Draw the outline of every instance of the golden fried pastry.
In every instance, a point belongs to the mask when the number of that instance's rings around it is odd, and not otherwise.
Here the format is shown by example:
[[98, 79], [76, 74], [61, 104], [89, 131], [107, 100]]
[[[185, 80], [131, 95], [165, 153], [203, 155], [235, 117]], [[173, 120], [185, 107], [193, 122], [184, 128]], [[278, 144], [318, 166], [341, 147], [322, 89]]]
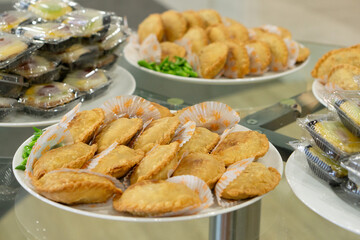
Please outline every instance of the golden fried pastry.
[[201, 127], [196, 127], [196, 128], [192, 136], [189, 141], [184, 144], [181, 148], [178, 155], [180, 156], [184, 153], [209, 153], [216, 145], [220, 139], [220, 136], [216, 133], [212, 132], [209, 130], [205, 128]]
[[[272, 57], [272, 64], [276, 63], [281, 65], [281, 67], [286, 67], [287, 65], [288, 55], [289, 55], [287, 47], [283, 39], [279, 36], [275, 34], [269, 33], [263, 33], [258, 36], [257, 36], [256, 40], [258, 40], [266, 43], [269, 45]], [[272, 69], [274, 71], [279, 71], [279, 69], [275, 66], [273, 66]]]
[[98, 163], [91, 171], [98, 172], [103, 174], [110, 175], [116, 178], [119, 178], [123, 176], [134, 166], [139, 163], [144, 156], [144, 152], [141, 150], [135, 150], [123, 145], [120, 145], [115, 148], [109, 153], [101, 159], [100, 159]]
[[258, 27], [254, 27], [256, 28], [250, 28], [248, 29], [249, 35], [250, 40], [255, 40], [261, 35], [266, 32], [266, 31]]
[[203, 20], [206, 28], [210, 26], [218, 24], [222, 22], [220, 14], [216, 11], [212, 9], [202, 9], [204, 10], [199, 10], [198, 13]]
[[174, 172], [173, 176], [188, 175], [192, 175], [198, 177], [204, 181], [209, 187], [211, 190], [215, 184], [225, 171], [225, 166], [224, 162], [220, 159], [218, 159], [213, 155], [205, 153], [191, 153], [182, 159], [179, 165]]
[[34, 163], [33, 168], [33, 176], [37, 179], [41, 178], [46, 173], [56, 169], [65, 168], [81, 168], [87, 160], [91, 159], [94, 155], [97, 149], [97, 145], [90, 146], [82, 142], [78, 142], [73, 144], [53, 149], [48, 151], [44, 154]]
[[211, 79], [218, 75], [225, 65], [228, 53], [228, 48], [226, 44], [221, 42], [216, 42], [208, 45], [203, 48], [200, 52], [199, 56], [200, 68], [201, 74], [203, 78]]
[[247, 28], [243, 25], [235, 20], [229, 18], [225, 18], [228, 23], [230, 23], [230, 25], [226, 27], [228, 31], [231, 39], [240, 40], [238, 41], [245, 42], [249, 40], [249, 34]]
[[296, 60], [296, 63], [300, 63], [305, 61], [309, 56], [310, 54], [310, 50], [306, 47], [301, 44], [298, 44], [299, 48], [299, 52], [298, 56]]
[[335, 86], [335, 85], [345, 90], [360, 90], [359, 84], [354, 78], [354, 76], [359, 76], [360, 74], [360, 68], [352, 65], [346, 64], [341, 64], [334, 67], [333, 67], [329, 73], [328, 79], [327, 82], [329, 85]]
[[195, 27], [199, 27], [204, 28], [205, 24], [203, 20], [198, 13], [192, 10], [189, 10], [182, 12], [183, 17], [186, 19], [187, 23], [187, 27], [190, 28]]
[[246, 46], [252, 49], [251, 55], [250, 58], [250, 73], [255, 74], [259, 69], [261, 73], [262, 72], [270, 65], [271, 61], [271, 53], [269, 45], [267, 43], [255, 40], [252, 40], [248, 42], [247, 41]]
[[272, 25], [263, 25], [265, 26], [261, 26], [260, 28], [265, 31], [270, 33], [274, 33], [278, 35], [282, 38], [284, 39], [286, 38], [291, 39], [292, 37], [291, 32], [285, 28], [283, 27]]
[[175, 133], [175, 131], [180, 124], [179, 118], [175, 117], [165, 117], [152, 121], [148, 127], [144, 131], [136, 140], [134, 144], [134, 149], [141, 149], [146, 152], [150, 151], [154, 146], [158, 144], [162, 145], [167, 144], [171, 141]]
[[115, 210], [122, 212], [128, 212], [134, 215], [143, 216], [149, 216], [162, 214], [181, 210], [187, 207], [195, 206], [200, 206], [201, 202], [199, 195], [184, 184], [179, 183], [175, 183], [164, 181], [149, 180], [143, 181], [128, 187], [121, 196], [116, 196], [113, 201], [113, 206]]
[[75, 143], [77, 142], [81, 142], [88, 143], [93, 137], [95, 133], [103, 123], [105, 118], [104, 110], [100, 108], [95, 108], [95, 109], [78, 112], [75, 117], [71, 121], [69, 124], [68, 130], [69, 130], [72, 136]]
[[[229, 55], [228, 60], [225, 66], [225, 71], [224, 75], [227, 77], [234, 77], [241, 78], [248, 74], [250, 70], [250, 62], [248, 54], [245, 46], [246, 45], [241, 42], [235, 41], [228, 41], [224, 42], [226, 43], [229, 49]], [[232, 75], [228, 75], [227, 69], [228, 69], [232, 72], [236, 73], [236, 76]]]
[[161, 18], [160, 14], [151, 14], [146, 18], [139, 24], [138, 29], [139, 42], [141, 43], [151, 34], [155, 34], [155, 35], [160, 43], [163, 39], [164, 35], [164, 27]]
[[189, 29], [183, 37], [184, 39], [188, 39], [191, 43], [191, 49], [193, 53], [199, 54], [201, 49], [207, 45], [209, 41], [205, 30], [203, 28], [197, 27], [193, 27]]
[[227, 186], [221, 194], [222, 198], [234, 200], [238, 200], [250, 198], [262, 195], [274, 189], [278, 184], [281, 178], [281, 176], [278, 171], [274, 168], [270, 167], [268, 168], [264, 165], [260, 163], [256, 162], [251, 162], [241, 174]]
[[224, 160], [226, 166], [230, 165], [241, 160], [249, 158], [258, 158], [264, 156], [267, 152], [269, 148], [269, 142], [266, 135], [258, 133], [257, 131], [240, 131], [238, 132], [234, 132], [227, 135], [223, 141], [219, 145], [212, 153]]
[[157, 108], [157, 109], [160, 113], [160, 117], [162, 118], [167, 117], [172, 117], [174, 116], [170, 111], [169, 109], [157, 103], [153, 102], [151, 102], [152, 105]]
[[217, 24], [209, 26], [206, 30], [209, 41], [211, 42], [224, 41], [231, 39], [230, 38], [230, 33], [229, 33], [227, 28], [222, 24]]
[[325, 79], [327, 79], [328, 75], [333, 67], [337, 65], [344, 64], [349, 64], [353, 65], [357, 67], [360, 67], [360, 48], [356, 47], [352, 47], [348, 48], [345, 48], [333, 50], [329, 52], [324, 55], [319, 59], [311, 73], [314, 78]]
[[58, 172], [54, 171], [46, 174], [39, 180], [32, 181], [37, 192], [49, 199], [58, 202], [66, 204], [74, 204], [99, 203], [107, 201], [113, 194], [120, 194], [123, 192], [116, 187], [112, 181], [104, 177], [85, 172], [63, 171]]
[[187, 23], [185, 18], [178, 12], [173, 10], [169, 10], [161, 14], [161, 19], [163, 23], [165, 30], [165, 31], [166, 40], [171, 42], [176, 40], [182, 38], [185, 33], [187, 30]]
[[161, 60], [163, 60], [167, 57], [169, 57], [169, 60], [174, 62], [176, 61], [175, 56], [182, 57], [182, 58], [185, 57], [186, 53], [186, 51], [184, 47], [172, 42], [165, 41], [165, 42], [160, 43], [161, 51]]
[[137, 182], [149, 179], [153, 179], [162, 180], [167, 179], [167, 174], [171, 167], [175, 168], [177, 161], [176, 155], [179, 149], [179, 142], [174, 142], [168, 145], [157, 145], [152, 151], [148, 152], [142, 160], [135, 168], [133, 172], [130, 177], [130, 183], [133, 184]]
[[126, 145], [131, 139], [142, 127], [143, 123], [142, 119], [138, 118], [134, 118], [130, 119], [126, 118], [120, 118], [113, 121], [105, 126], [95, 138], [94, 143], [98, 144], [98, 153], [103, 151], [115, 142], [116, 142], [120, 145]]

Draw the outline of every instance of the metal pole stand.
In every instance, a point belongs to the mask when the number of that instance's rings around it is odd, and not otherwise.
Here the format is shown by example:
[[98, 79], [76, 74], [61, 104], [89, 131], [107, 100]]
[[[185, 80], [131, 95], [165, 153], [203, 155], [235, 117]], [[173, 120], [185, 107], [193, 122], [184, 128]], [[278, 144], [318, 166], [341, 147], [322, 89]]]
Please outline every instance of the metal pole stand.
[[224, 214], [215, 216], [210, 218], [209, 227], [209, 240], [254, 240], [259, 239], [260, 227], [261, 201], [261, 199], [253, 204], [239, 210]]

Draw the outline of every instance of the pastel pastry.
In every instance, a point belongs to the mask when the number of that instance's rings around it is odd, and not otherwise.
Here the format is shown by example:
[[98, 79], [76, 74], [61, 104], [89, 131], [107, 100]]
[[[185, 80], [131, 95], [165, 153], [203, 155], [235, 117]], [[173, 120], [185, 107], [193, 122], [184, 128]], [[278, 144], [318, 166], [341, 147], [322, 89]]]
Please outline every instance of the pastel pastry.
[[300, 63], [305, 61], [309, 56], [310, 55], [310, 51], [309, 48], [308, 48], [301, 44], [298, 44], [299, 48], [299, 52], [296, 60], [296, 63]]
[[24, 94], [21, 98], [21, 100], [25, 105], [40, 108], [47, 109], [63, 105], [75, 99], [76, 95], [72, 87], [64, 83], [53, 82], [46, 84], [35, 84], [30, 87]]
[[216, 42], [208, 45], [201, 49], [199, 56], [200, 68], [201, 76], [204, 78], [211, 79], [218, 75], [225, 65], [228, 53], [228, 46], [224, 43], [220, 42]]
[[225, 138], [212, 153], [223, 160], [226, 166], [228, 166], [236, 162], [249, 158], [253, 158], [257, 159], [265, 155], [269, 148], [269, 142], [266, 135], [259, 133], [256, 131], [241, 131], [228, 134]]
[[25, 42], [20, 38], [19, 38], [14, 35], [6, 34], [3, 35], [0, 35], [0, 62], [2, 62], [8, 60], [17, 56], [22, 53], [28, 49], [28, 44]]
[[94, 155], [97, 149], [97, 145], [90, 146], [82, 142], [78, 142], [73, 144], [53, 149], [46, 152], [34, 163], [33, 168], [33, 175], [36, 179], [40, 178], [50, 171], [62, 168], [81, 168], [87, 160], [91, 159]]
[[139, 41], [140, 45], [150, 34], [155, 34], [155, 35], [160, 43], [163, 39], [164, 35], [164, 27], [160, 14], [151, 14], [146, 18], [139, 24], [137, 33], [139, 37]]
[[96, 172], [108, 175], [118, 178], [123, 177], [130, 169], [141, 161], [144, 156], [144, 152], [141, 150], [135, 150], [123, 145], [119, 145], [113, 149], [110, 153], [101, 158], [95, 167], [90, 170]]
[[226, 63], [224, 68], [225, 68], [224, 76], [231, 78], [242, 78], [249, 73], [250, 69], [250, 60], [245, 46], [246, 45], [241, 42], [229, 41], [225, 41], [229, 49], [229, 55]]
[[271, 51], [269, 46], [267, 43], [255, 40], [250, 41], [246, 43], [246, 49], [247, 47], [249, 53], [250, 65], [249, 70], [250, 74], [261, 74], [265, 72], [269, 66], [271, 62]]
[[327, 156], [319, 149], [315, 148], [311, 146], [307, 146], [304, 150], [310, 169], [319, 177], [327, 182], [332, 185], [337, 185], [344, 181], [344, 180], [347, 175], [347, 171], [343, 168], [335, 161]]
[[106, 84], [110, 81], [109, 80], [105, 73], [105, 71], [100, 69], [94, 70], [89, 69], [87, 70], [79, 70], [69, 73], [63, 81], [63, 82], [68, 84], [72, 86], [81, 91], [90, 92], [88, 91], [93, 91]]
[[156, 215], [178, 211], [190, 206], [200, 206], [201, 202], [199, 195], [184, 184], [168, 182], [164, 181], [146, 180], [133, 185], [126, 189], [123, 194], [115, 197], [113, 201], [113, 205], [114, 209], [120, 212], [126, 212], [140, 216], [149, 216]]
[[176, 61], [175, 56], [177, 56], [183, 58], [185, 57], [186, 53], [186, 51], [184, 47], [172, 42], [166, 41], [161, 43], [160, 42], [161, 54], [161, 60], [164, 60], [167, 56], [169, 59], [169, 60], [174, 62]]
[[215, 25], [217, 24], [222, 23], [221, 17], [219, 13], [215, 10], [211, 9], [202, 9], [197, 12], [203, 20], [206, 28], [210, 26]]
[[187, 31], [183, 37], [185, 39], [189, 40], [191, 44], [191, 49], [193, 53], [198, 54], [199, 54], [201, 49], [207, 45], [208, 45], [209, 40], [205, 30], [203, 28], [199, 27], [192, 27]]
[[191, 153], [182, 159], [179, 165], [173, 174], [173, 176], [188, 175], [192, 175], [198, 177], [204, 181], [209, 187], [211, 190], [215, 184], [225, 171], [225, 164], [221, 159], [217, 158], [213, 155], [205, 153]]
[[68, 171], [65, 170], [61, 171], [54, 171], [47, 174], [39, 180], [32, 181], [36, 191], [40, 194], [51, 200], [69, 205], [76, 204], [101, 203], [106, 201], [115, 194], [120, 194], [122, 193], [121, 189], [117, 188], [113, 182], [107, 178], [87, 172], [75, 171]]
[[68, 13], [72, 11], [72, 9], [70, 5], [65, 1], [59, 0], [39, 0], [31, 3], [30, 4], [28, 8], [28, 11], [30, 11], [34, 13], [44, 19], [49, 20], [55, 20]]
[[187, 23], [185, 18], [178, 12], [173, 10], [169, 10], [164, 12], [161, 14], [161, 19], [164, 27], [166, 40], [172, 42], [183, 37], [187, 29]]
[[356, 47], [351, 47], [347, 48], [344, 48], [333, 50], [323, 55], [318, 61], [313, 69], [311, 73], [314, 78], [324, 79], [325, 81], [328, 77], [331, 71], [331, 69], [337, 65], [344, 64], [348, 64], [353, 65], [357, 67], [360, 67], [360, 48]]
[[225, 24], [227, 27], [228, 33], [229, 31], [230, 39], [232, 39], [237, 40], [241, 42], [247, 42], [249, 39], [249, 34], [247, 28], [243, 25], [235, 20], [234, 20], [230, 18], [225, 18], [225, 20], [227, 23], [227, 25]]
[[143, 124], [142, 119], [138, 118], [119, 118], [109, 123], [103, 128], [101, 129], [100, 133], [96, 136], [94, 141], [98, 146], [98, 152], [102, 152], [116, 141], [118, 145], [126, 145], [131, 139], [141, 128]]
[[230, 34], [227, 28], [222, 24], [217, 24], [209, 26], [206, 30], [207, 34], [210, 41], [210, 42], [225, 41], [230, 39]]
[[136, 140], [133, 146], [134, 149], [140, 149], [146, 152], [150, 151], [152, 148], [158, 144], [162, 145], [167, 144], [171, 141], [174, 135], [176, 130], [180, 124], [179, 118], [175, 117], [165, 117], [152, 121], [148, 127], [144, 131]]
[[91, 110], [89, 110], [81, 111], [76, 114], [74, 118], [70, 121], [68, 128], [70, 132], [75, 143], [80, 142], [88, 143], [94, 136], [94, 135], [100, 127], [104, 122], [105, 118], [104, 110], [100, 108], [95, 108]]
[[192, 10], [188, 10], [181, 13], [182, 15], [185, 19], [187, 23], [187, 27], [188, 29], [193, 27], [197, 27], [204, 28], [205, 24], [203, 20], [198, 13]]
[[179, 149], [179, 142], [174, 142], [168, 145], [158, 145], [153, 149], [147, 153], [140, 163], [136, 166], [133, 172], [130, 177], [130, 183], [133, 184], [145, 180], [151, 179], [164, 180], [168, 178], [168, 174], [170, 170], [174, 170], [177, 164], [178, 160], [176, 157], [176, 155]]
[[256, 162], [251, 162], [240, 174], [236, 179], [229, 183], [229, 185], [225, 188], [221, 194], [222, 198], [233, 200], [239, 200], [251, 198], [262, 195], [274, 189], [278, 184], [281, 178], [281, 176], [278, 171], [274, 168], [270, 167], [268, 168], [264, 165], [260, 163]]
[[333, 87], [339, 87], [344, 90], [360, 90], [360, 82], [356, 81], [356, 76], [360, 76], [360, 68], [349, 64], [340, 64], [335, 66], [330, 70], [330, 71], [328, 75], [327, 84]]
[[157, 103], [153, 102], [150, 103], [160, 112], [160, 113], [161, 118], [168, 117], [172, 117], [174, 116], [169, 109]]
[[220, 136], [216, 133], [212, 132], [209, 130], [205, 128], [201, 127], [196, 127], [192, 137], [191, 137], [189, 141], [184, 144], [181, 148], [178, 155], [181, 156], [185, 153], [209, 153], [216, 145], [220, 139]]
[[291, 39], [292, 37], [291, 32], [285, 28], [283, 27], [268, 24], [260, 27], [262, 29], [267, 32], [276, 34], [280, 36], [280, 37], [284, 39], [286, 38]]

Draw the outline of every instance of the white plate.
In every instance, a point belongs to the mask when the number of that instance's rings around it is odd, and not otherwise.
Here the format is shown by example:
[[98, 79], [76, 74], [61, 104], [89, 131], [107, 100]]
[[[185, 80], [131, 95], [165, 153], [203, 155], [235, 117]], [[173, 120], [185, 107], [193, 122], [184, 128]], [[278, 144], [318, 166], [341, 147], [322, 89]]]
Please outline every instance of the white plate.
[[[120, 221], [143, 222], [162, 222], [179, 221], [197, 219], [199, 218], [215, 216], [221, 214], [230, 212], [247, 206], [259, 200], [267, 194], [249, 200], [243, 201], [239, 204], [232, 207], [223, 208], [215, 204], [211, 207], [205, 210], [194, 215], [173, 217], [154, 218], [138, 217], [129, 216], [128, 214], [119, 213], [114, 210], [105, 213], [100, 210], [97, 213], [95, 209], [93, 212], [78, 209], [74, 207], [67, 206], [50, 200], [40, 195], [31, 189], [27, 183], [24, 178], [24, 172], [20, 170], [17, 170], [14, 168], [22, 162], [22, 157], [21, 157], [24, 146], [30, 142], [31, 136], [18, 148], [14, 156], [13, 161], [13, 171], [16, 178], [23, 188], [31, 194], [40, 200], [63, 210], [87, 216], [105, 219]], [[271, 143], [267, 154], [263, 157], [257, 160], [262, 163], [268, 167], [272, 167], [277, 169], [282, 176], [283, 169], [283, 164], [282, 159], [279, 153]], [[248, 130], [248, 129], [237, 124], [237, 128], [244, 130]]]
[[[105, 93], [98, 96], [94, 99], [85, 101], [82, 105], [81, 110], [87, 110], [92, 109], [99, 106], [108, 99], [120, 95], [131, 95], [135, 91], [136, 83], [134, 77], [125, 69], [121, 67], [116, 65], [112, 71], [114, 72], [110, 73], [114, 76], [113, 82]], [[10, 114], [0, 121], [0, 127], [23, 127], [42, 126], [46, 126], [51, 125], [57, 123], [60, 119], [62, 115], [50, 118], [37, 117], [25, 114], [26, 113], [17, 112], [15, 114]]]
[[285, 173], [288, 182], [295, 195], [308, 207], [315, 212], [329, 221], [345, 229], [360, 235], [360, 215], [358, 210], [351, 206], [336, 195], [335, 193], [326, 182], [320, 179], [312, 172], [307, 163], [305, 155], [299, 151], [295, 151], [289, 158], [286, 164]]
[[254, 83], [272, 80], [278, 78], [291, 74], [303, 68], [309, 61], [310, 57], [304, 62], [296, 65], [293, 69], [290, 69], [283, 72], [268, 72], [260, 76], [257, 76], [233, 79], [226, 78], [214, 79], [194, 78], [188, 77], [184, 77], [158, 72], [142, 67], [138, 65], [136, 60], [130, 56], [129, 51], [129, 45], [126, 45], [124, 49], [124, 55], [126, 60], [133, 66], [141, 70], [157, 76], [158, 76], [172, 80], [189, 83], [193, 83], [211, 85], [234, 85]]
[[326, 107], [327, 107], [327, 105], [325, 101], [325, 96], [330, 93], [328, 92], [330, 91], [326, 90], [325, 86], [318, 81], [316, 80], [315, 79], [312, 85], [312, 91], [315, 97], [320, 103]]

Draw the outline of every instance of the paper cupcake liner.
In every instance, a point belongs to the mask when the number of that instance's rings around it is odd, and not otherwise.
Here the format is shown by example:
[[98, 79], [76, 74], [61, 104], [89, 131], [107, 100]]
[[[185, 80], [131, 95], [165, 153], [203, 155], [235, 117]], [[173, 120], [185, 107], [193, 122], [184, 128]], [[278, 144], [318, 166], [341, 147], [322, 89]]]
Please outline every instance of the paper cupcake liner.
[[220, 144], [225, 138], [228, 135], [234, 131], [235, 127], [230, 128], [226, 129], [225, 129], [223, 133], [222, 133], [218, 142], [214, 148], [212, 149], [210, 153], [214, 152]]
[[[201, 204], [200, 206], [193, 206], [187, 207], [181, 210], [167, 213], [158, 215], [155, 216], [161, 217], [165, 217], [183, 215], [189, 215], [194, 214], [203, 210], [210, 207], [214, 202], [213, 197], [211, 191], [205, 182], [199, 178], [194, 176], [188, 175], [181, 175], [183, 176], [178, 176], [167, 179], [166, 181], [176, 183], [184, 184], [188, 187], [194, 191], [198, 193], [202, 203]], [[156, 215], [152, 215], [153, 217]]]
[[204, 102], [190, 107], [181, 114], [179, 115], [179, 119], [181, 123], [185, 123], [189, 121], [194, 121], [197, 127], [204, 127], [210, 130], [219, 134], [223, 133], [226, 128], [230, 128], [236, 125], [240, 120], [239, 114], [227, 105], [222, 103], [216, 102]]
[[50, 127], [46, 129], [46, 131], [39, 137], [37, 141], [34, 145], [28, 158], [25, 172], [25, 176], [28, 177], [33, 174], [33, 166], [34, 162], [38, 160], [42, 155], [48, 151], [54, 146], [59, 144], [68, 145], [73, 143], [73, 139], [69, 131], [61, 125], [57, 124]]
[[190, 40], [186, 38], [182, 38], [182, 39], [174, 41], [174, 43], [184, 47], [186, 51], [186, 57], [185, 57], [188, 63], [192, 66], [193, 70], [197, 72], [198, 76], [201, 78], [200, 64], [199, 60], [198, 55], [192, 52], [192, 44]]
[[288, 67], [286, 63], [285, 67], [281, 62], [275, 61], [274, 56], [272, 56], [272, 59], [270, 65], [270, 70], [276, 72], [280, 72], [285, 71]]
[[194, 132], [196, 127], [196, 123], [192, 121], [189, 121], [184, 124], [180, 125], [176, 130], [173, 138], [171, 142], [175, 142], [176, 141], [180, 143], [180, 145], [178, 146], [182, 147], [185, 143], [189, 141], [192, 136]]
[[245, 46], [249, 57], [250, 63], [250, 70], [249, 74], [252, 75], [260, 75], [264, 74], [264, 73], [269, 71], [269, 67], [262, 69], [262, 66], [259, 58], [254, 49], [255, 48], [253, 48], [249, 46]]
[[80, 108], [82, 104], [81, 102], [79, 103], [75, 106], [75, 107], [62, 117], [62, 118], [59, 123], [59, 126], [63, 128], [67, 128], [69, 124], [75, 116], [79, 111]]
[[93, 158], [89, 160], [84, 164], [83, 168], [86, 169], [91, 170], [95, 168], [99, 163], [101, 159], [102, 159], [111, 152], [119, 145], [117, 144], [119, 143], [115, 142], [106, 149], [100, 153], [98, 154]]
[[130, 118], [141, 118], [145, 122], [151, 119], [155, 120], [160, 118], [160, 112], [148, 101], [138, 96], [132, 95], [125, 95], [121, 96], [118, 96], [108, 100], [100, 106], [105, 112], [105, 122], [112, 120], [120, 115]]
[[248, 27], [249, 40], [255, 40], [256, 38], [256, 33], [253, 29], [249, 28]]
[[235, 163], [229, 166], [226, 171], [221, 177], [218, 181], [215, 187], [215, 194], [218, 204], [223, 207], [230, 207], [235, 205], [241, 202], [241, 200], [230, 200], [222, 199], [221, 196], [222, 193], [230, 183], [236, 179], [246, 168], [250, 163], [254, 161], [254, 158], [248, 158], [250, 159], [245, 159]]
[[161, 62], [161, 49], [160, 44], [155, 34], [150, 34], [141, 44], [139, 50], [140, 59], [138, 60], [145, 60], [149, 62], [157, 62], [157, 63]]
[[223, 75], [228, 78], [237, 78], [238, 74], [238, 71], [234, 70], [236, 69], [236, 61], [232, 53], [229, 51], [224, 69]]
[[295, 67], [296, 61], [299, 54], [299, 44], [295, 41], [291, 39], [287, 38], [285, 38], [284, 41], [287, 47], [289, 55], [288, 54], [287, 68], [291, 68], [290, 69]]
[[268, 32], [273, 33], [277, 35], [281, 36], [281, 32], [279, 28], [277, 26], [269, 24], [265, 24], [267, 25], [262, 25], [260, 28]]

